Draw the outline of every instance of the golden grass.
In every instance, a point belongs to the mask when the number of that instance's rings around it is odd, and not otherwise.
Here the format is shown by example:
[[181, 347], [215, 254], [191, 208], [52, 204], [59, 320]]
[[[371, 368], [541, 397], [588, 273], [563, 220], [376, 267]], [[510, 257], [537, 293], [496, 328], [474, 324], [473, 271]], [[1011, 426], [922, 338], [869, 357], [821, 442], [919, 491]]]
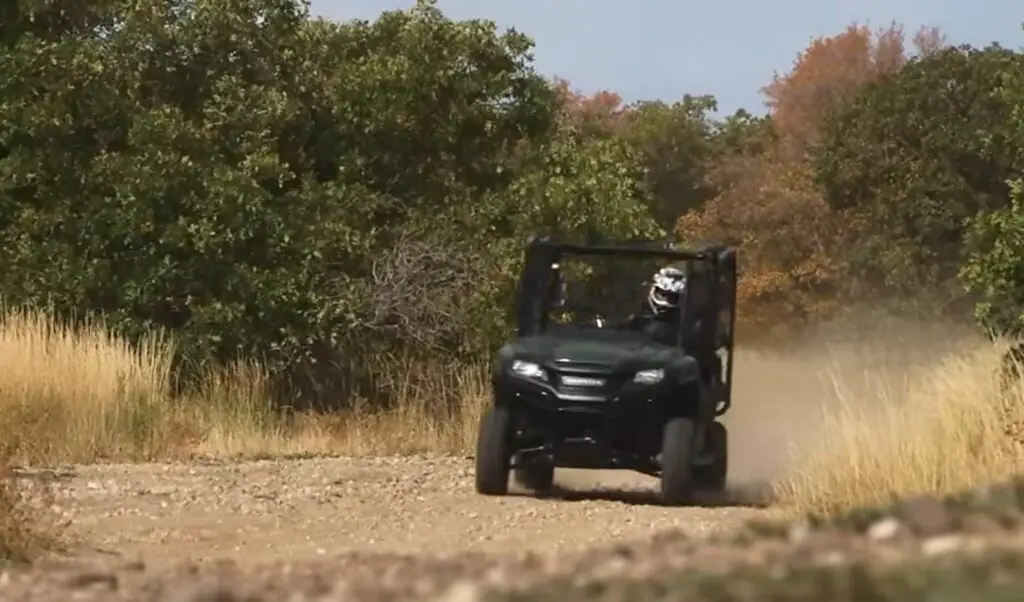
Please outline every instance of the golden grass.
[[[480, 366], [431, 366], [398, 364], [392, 367], [401, 377], [397, 396], [401, 401], [388, 409], [375, 409], [367, 399], [356, 399], [351, 408], [334, 414], [302, 413], [285, 420], [276, 416], [259, 402], [267, 397], [253, 394], [245, 396], [243, 402], [206, 404], [215, 408], [214, 412], [207, 412], [203, 437], [191, 450], [198, 455], [221, 457], [280, 457], [306, 455], [372, 456], [426, 454], [463, 454], [472, 449], [480, 416], [488, 398], [487, 372]], [[248, 382], [244, 373], [211, 379], [217, 385], [214, 390], [229, 391], [236, 382]], [[227, 400], [240, 398], [238, 394], [220, 396]], [[250, 366], [249, 372], [259, 372]]]
[[1024, 423], [1024, 384], [1002, 387], [1000, 379], [1001, 357], [1007, 345], [975, 342], [900, 381], [879, 367], [859, 389], [841, 376], [841, 365], [832, 367], [833, 402], [825, 408], [820, 443], [800, 450], [794, 457], [787, 476], [775, 484], [780, 503], [793, 512], [832, 515], [852, 508], [892, 503], [894, 499], [921, 494], [944, 495], [1011, 477], [1024, 470], [1024, 442], [1020, 428]]
[[339, 414], [303, 414], [288, 416], [276, 411], [266, 392], [267, 376], [257, 365], [242, 363], [208, 375], [198, 393], [185, 399], [172, 396], [170, 383], [173, 341], [157, 333], [135, 348], [94, 323], [73, 328], [56, 322], [44, 313], [9, 309], [0, 316], [0, 430], [22, 433], [10, 453], [12, 461], [26, 465], [122, 460], [179, 459], [197, 455], [228, 457], [260, 457], [319, 454], [357, 455], [395, 453], [462, 453], [470, 447], [486, 389], [485, 372], [477, 367], [387, 365], [403, 378], [396, 383], [404, 401], [389, 411], [370, 411], [366, 402]]
[[74, 330], [63, 327], [39, 312], [8, 311], [0, 322], [0, 429], [22, 433], [19, 446], [13, 450], [14, 458], [27, 462], [77, 461], [116, 456], [150, 457], [163, 452], [168, 434], [164, 429], [172, 418], [174, 405], [167, 403], [171, 348], [167, 341], [153, 336], [136, 349], [99, 327], [90, 325]]

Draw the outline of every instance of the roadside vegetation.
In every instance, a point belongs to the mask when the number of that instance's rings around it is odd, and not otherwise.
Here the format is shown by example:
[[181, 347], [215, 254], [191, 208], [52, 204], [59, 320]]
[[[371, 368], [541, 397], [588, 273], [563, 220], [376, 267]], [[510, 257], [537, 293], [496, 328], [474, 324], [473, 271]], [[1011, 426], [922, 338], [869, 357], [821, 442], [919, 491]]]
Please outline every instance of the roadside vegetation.
[[888, 380], [884, 366], [868, 377], [874, 379], [872, 386], [862, 388], [859, 395], [850, 395], [850, 386], [839, 379], [833, 381], [836, 393], [822, 420], [821, 440], [793, 451], [792, 463], [785, 477], [775, 483], [776, 502], [796, 516], [808, 513], [832, 515], [855, 508], [884, 504], [909, 496], [925, 494], [940, 495], [1002, 481], [1024, 473], [1024, 385], [1018, 380], [1006, 382], [1001, 377], [1007, 343], [976, 343], [957, 353], [947, 355], [928, 369], [910, 375], [902, 381]]
[[[317, 454], [364, 455], [431, 453], [462, 453], [471, 448], [480, 409], [485, 398], [485, 371], [468, 365], [453, 373], [440, 363], [431, 375], [408, 374], [407, 381], [395, 383], [402, 401], [389, 408], [376, 408], [367, 400], [354, 400], [348, 408], [334, 412], [288, 411], [277, 406], [268, 390], [269, 375], [256, 363], [239, 363], [204, 374], [199, 386], [188, 394], [175, 394], [172, 384], [173, 339], [155, 336], [136, 346], [96, 324], [68, 325], [38, 312], [10, 311], [0, 323], [0, 362], [6, 368], [0, 377], [0, 429], [21, 435], [7, 444], [8, 457], [24, 466], [42, 466], [67, 463], [180, 459], [203, 456], [251, 458]], [[382, 365], [399, 375], [411, 369], [428, 370], [429, 365]]]
[[859, 25], [814, 41], [762, 90], [767, 109], [716, 117], [715, 98], [695, 92], [675, 101], [626, 103], [612, 91], [582, 92], [534, 71], [531, 38], [482, 20], [454, 21], [428, 0], [369, 22], [336, 23], [312, 18], [302, 3], [261, 0], [123, 3], [99, 0], [70, 11], [48, 4], [0, 8], [0, 429], [19, 434], [4, 444], [9, 466], [101, 461], [316, 454], [462, 453], [470, 447], [487, 387], [488, 355], [511, 328], [510, 298], [525, 236], [543, 231], [571, 239], [670, 237], [687, 244], [713, 239], [740, 245], [743, 270], [739, 310], [741, 345], [752, 354], [788, 346], [866, 304], [876, 317], [900, 315], [976, 329], [944, 362], [872, 391], [838, 382], [827, 400], [807, 402], [825, 413], [828, 437], [800, 451], [776, 491], [791, 510], [830, 513], [917, 492], [940, 494], [1020, 472], [1023, 388], [1000, 381], [1004, 353], [1024, 323], [1024, 53], [1010, 48], [953, 46], [939, 30], [924, 28], [909, 36], [898, 24], [875, 31]]

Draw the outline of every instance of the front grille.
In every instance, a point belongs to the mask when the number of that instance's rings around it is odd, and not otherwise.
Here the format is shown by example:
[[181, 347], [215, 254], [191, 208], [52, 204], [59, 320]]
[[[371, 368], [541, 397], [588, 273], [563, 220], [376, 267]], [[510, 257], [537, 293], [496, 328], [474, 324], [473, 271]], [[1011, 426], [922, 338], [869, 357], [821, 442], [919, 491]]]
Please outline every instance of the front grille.
[[564, 374], [559, 376], [559, 381], [562, 386], [573, 388], [592, 389], [603, 388], [607, 383], [607, 378], [596, 376], [581, 376]]
[[[554, 385], [560, 395], [578, 397], [603, 397], [607, 398], [614, 396], [624, 383], [626, 379], [620, 376], [608, 373], [583, 373], [575, 372], [559, 372], [555, 373]], [[592, 384], [586, 381], [594, 381]]]

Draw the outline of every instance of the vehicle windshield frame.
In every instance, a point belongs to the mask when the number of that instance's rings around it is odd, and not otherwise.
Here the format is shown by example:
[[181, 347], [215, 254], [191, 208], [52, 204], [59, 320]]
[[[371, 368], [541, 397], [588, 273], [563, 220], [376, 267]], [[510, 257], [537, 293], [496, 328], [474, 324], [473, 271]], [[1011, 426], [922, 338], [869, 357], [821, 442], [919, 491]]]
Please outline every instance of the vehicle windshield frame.
[[[561, 279], [560, 266], [566, 259], [581, 258], [585, 261], [604, 256], [608, 257], [664, 259], [685, 264], [687, 274], [691, 271], [695, 262], [713, 263], [714, 256], [711, 252], [680, 249], [652, 241], [627, 244], [579, 245], [540, 240], [532, 242], [527, 252], [527, 258], [520, 284], [519, 335], [523, 336], [529, 332], [536, 334], [557, 333], [561, 336], [581, 335], [607, 330], [596, 325], [588, 326], [577, 323], [552, 323], [551, 312], [568, 309], [556, 303], [557, 296], [564, 293], [565, 282]], [[625, 335], [625, 339], [634, 339], [629, 335], [636, 332], [637, 340], [656, 340], [653, 336], [629, 329], [620, 321], [606, 329]], [[676, 312], [673, 336], [676, 345], [682, 345], [687, 311]], [[532, 328], [523, 328], [524, 322], [534, 319], [537, 325]]]

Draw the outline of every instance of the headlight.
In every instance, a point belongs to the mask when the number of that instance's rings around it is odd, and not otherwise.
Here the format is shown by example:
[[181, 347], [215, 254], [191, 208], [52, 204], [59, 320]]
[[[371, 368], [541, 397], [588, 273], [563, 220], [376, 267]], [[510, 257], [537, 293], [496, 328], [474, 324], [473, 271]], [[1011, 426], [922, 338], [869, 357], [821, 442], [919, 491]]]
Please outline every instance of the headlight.
[[547, 374], [538, 364], [521, 360], [514, 360], [511, 367], [513, 372], [520, 376], [547, 381], [548, 377]]
[[650, 385], [659, 383], [664, 377], [664, 369], [652, 369], [650, 370], [645, 370], [637, 372], [634, 377], [633, 382], [641, 384]]

